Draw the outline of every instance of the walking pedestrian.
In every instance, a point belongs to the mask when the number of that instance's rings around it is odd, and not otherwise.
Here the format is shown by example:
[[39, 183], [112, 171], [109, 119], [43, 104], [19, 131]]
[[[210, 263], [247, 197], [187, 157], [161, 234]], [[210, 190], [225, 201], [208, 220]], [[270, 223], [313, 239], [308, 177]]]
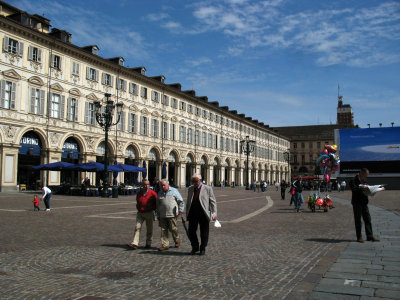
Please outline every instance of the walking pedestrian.
[[358, 174], [354, 178], [350, 183], [350, 185], [352, 192], [352, 198], [351, 202], [353, 207], [353, 210], [355, 225], [357, 241], [362, 244], [364, 241], [362, 238], [361, 229], [362, 225], [361, 218], [363, 219], [365, 228], [366, 236], [368, 241], [379, 242], [379, 240], [373, 236], [371, 217], [369, 212], [368, 203], [368, 197], [364, 192], [364, 190], [369, 188], [360, 186], [360, 184], [366, 184], [366, 179], [369, 175], [369, 170], [363, 167]]
[[34, 204], [34, 211], [40, 211], [39, 199], [38, 199], [37, 195], [34, 195], [33, 206]]
[[[200, 255], [204, 255], [206, 247], [208, 243], [209, 233], [209, 223], [211, 219], [215, 221], [217, 218], [217, 208], [216, 199], [212, 187], [202, 184], [201, 179], [202, 179], [201, 174], [194, 174], [192, 177], [192, 184], [188, 190], [186, 215], [189, 222], [189, 227], [188, 232], [192, 248], [191, 255], [193, 255], [200, 250]], [[200, 225], [200, 236], [201, 244], [199, 245], [197, 234], [197, 229]]]
[[281, 191], [281, 200], [285, 200], [285, 193], [287, 186], [286, 182], [284, 181], [286, 180], [282, 180], [281, 185], [280, 183]]
[[279, 187], [280, 183], [279, 185], [279, 181], [276, 181], [275, 183], [276, 191], [278, 191]]
[[151, 248], [152, 239], [153, 231], [153, 225], [154, 213], [156, 206], [157, 193], [150, 189], [150, 182], [147, 180], [143, 180], [141, 189], [136, 197], [136, 207], [138, 211], [137, 213], [135, 229], [134, 236], [132, 242], [128, 246], [133, 249], [136, 250], [139, 244], [139, 240], [141, 228], [143, 223], [146, 222], [146, 244], [145, 248], [147, 249]]
[[340, 185], [342, 191], [345, 191], [346, 186], [346, 182], [347, 181], [343, 180]]
[[46, 207], [46, 211], [49, 212], [50, 210], [50, 200], [52, 195], [52, 191], [48, 188], [49, 187], [43, 186], [42, 191], [42, 195], [41, 199], [43, 200]]
[[256, 184], [257, 192], [260, 192], [260, 181], [256, 181]]
[[156, 209], [159, 220], [159, 225], [161, 228], [161, 247], [157, 250], [162, 251], [169, 250], [169, 231], [174, 239], [176, 249], [180, 246], [180, 239], [179, 234], [177, 228], [177, 218], [184, 210], [184, 204], [183, 199], [181, 195], [177, 189], [170, 186], [167, 179], [161, 179], [161, 189], [158, 194], [156, 202]]
[[298, 213], [300, 212], [300, 210], [301, 206], [304, 201], [303, 194], [302, 196], [303, 187], [302, 182], [302, 178], [300, 175], [297, 180], [294, 182], [295, 194], [295, 208]]

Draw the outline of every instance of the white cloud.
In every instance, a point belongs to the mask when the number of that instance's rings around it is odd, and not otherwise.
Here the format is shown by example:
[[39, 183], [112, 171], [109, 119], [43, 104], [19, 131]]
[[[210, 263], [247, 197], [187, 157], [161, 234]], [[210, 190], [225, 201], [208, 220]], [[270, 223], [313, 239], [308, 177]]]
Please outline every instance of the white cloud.
[[[227, 51], [233, 55], [240, 55], [245, 47], [256, 48], [294, 49], [316, 54], [315, 63], [322, 66], [327, 66], [335, 64], [345, 64], [353, 66], [367, 66], [397, 62], [400, 61], [399, 49], [387, 49], [386, 44], [400, 39], [400, 4], [393, 2], [379, 3], [375, 6], [366, 8], [355, 8], [329, 9], [314, 11], [302, 11], [290, 14], [286, 14], [285, 2], [281, 1], [250, 2], [237, 0], [226, 1], [222, 3], [199, 2], [192, 13], [199, 23], [195, 25], [202, 28], [202, 32], [212, 31], [221, 33], [232, 39], [232, 43], [227, 46]], [[201, 31], [192, 31], [190, 33], [195, 34]]]

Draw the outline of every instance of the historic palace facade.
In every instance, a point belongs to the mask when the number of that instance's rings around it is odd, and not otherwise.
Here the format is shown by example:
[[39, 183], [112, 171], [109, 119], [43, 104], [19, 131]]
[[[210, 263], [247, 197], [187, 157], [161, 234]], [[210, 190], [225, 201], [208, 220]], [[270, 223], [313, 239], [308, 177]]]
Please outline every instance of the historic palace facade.
[[[165, 176], [176, 186], [182, 187], [189, 183], [191, 175], [195, 172], [201, 173], [208, 185], [233, 184], [238, 186], [246, 184], [246, 155], [242, 153], [240, 142], [248, 137], [256, 142], [254, 151], [249, 158], [249, 180], [287, 181], [290, 176], [287, 162], [284, 157], [290, 146], [288, 139], [271, 130], [269, 126], [203, 97], [197, 96], [194, 90], [182, 91], [180, 83], [166, 84], [164, 76], [148, 77], [144, 67], [126, 68], [122, 57], [102, 58], [96, 45], [79, 47], [71, 43], [71, 35], [66, 31], [53, 28], [50, 32], [50, 20], [38, 15], [33, 15], [0, 1], [0, 39], [1, 43], [0, 68], [1, 97], [0, 102], [0, 179], [2, 191], [15, 190], [22, 184], [34, 190], [40, 182], [46, 182], [50, 185], [57, 185], [64, 182], [77, 186], [85, 176], [98, 183], [101, 176], [95, 173], [34, 171], [31, 166], [59, 161], [77, 163], [93, 161], [104, 162], [105, 146], [109, 151], [109, 164], [117, 162], [146, 167], [148, 179]], [[110, 94], [113, 101], [124, 104], [120, 122], [110, 130], [108, 146], [104, 144], [105, 133], [96, 121], [94, 101], [104, 101], [106, 92]], [[137, 179], [133, 173], [118, 174], [118, 181], [130, 184], [146, 175], [140, 173]]]

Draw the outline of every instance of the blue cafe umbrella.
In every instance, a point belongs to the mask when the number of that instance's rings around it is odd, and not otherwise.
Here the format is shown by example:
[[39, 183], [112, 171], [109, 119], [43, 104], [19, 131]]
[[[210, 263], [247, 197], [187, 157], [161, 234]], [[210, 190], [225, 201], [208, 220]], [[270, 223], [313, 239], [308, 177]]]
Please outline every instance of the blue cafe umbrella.
[[53, 162], [55, 163], [44, 164], [31, 167], [35, 170], [42, 170], [59, 171], [64, 170], [70, 167], [76, 166], [75, 165], [75, 164], [64, 162]]
[[134, 166], [126, 164], [120, 164], [122, 163], [114, 165], [116, 169], [117, 168], [118, 168], [118, 172], [145, 172], [148, 170], [145, 168], [141, 168], [137, 166]]
[[162, 179], [165, 179], [167, 175], [167, 166], [166, 162], [164, 162], [162, 168]]

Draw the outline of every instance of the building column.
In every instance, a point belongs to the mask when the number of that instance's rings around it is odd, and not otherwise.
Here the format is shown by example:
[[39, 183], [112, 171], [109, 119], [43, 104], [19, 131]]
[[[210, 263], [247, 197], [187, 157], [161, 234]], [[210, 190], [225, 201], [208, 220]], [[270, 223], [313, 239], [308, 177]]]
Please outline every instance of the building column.
[[10, 191], [14, 191], [18, 190], [17, 183], [18, 158], [18, 151], [19, 147], [11, 146], [6, 146], [4, 144], [0, 150], [1, 154], [0, 163], [1, 161], [1, 175], [0, 173], [1, 181], [1, 192]]
[[[43, 172], [48, 172], [48, 177], [49, 175], [48, 181], [48, 185], [52, 186], [53, 185], [60, 185], [60, 171], [45, 171]], [[61, 159], [62, 151], [51, 151], [50, 149], [49, 158], [49, 163], [52, 163], [61, 161]]]

